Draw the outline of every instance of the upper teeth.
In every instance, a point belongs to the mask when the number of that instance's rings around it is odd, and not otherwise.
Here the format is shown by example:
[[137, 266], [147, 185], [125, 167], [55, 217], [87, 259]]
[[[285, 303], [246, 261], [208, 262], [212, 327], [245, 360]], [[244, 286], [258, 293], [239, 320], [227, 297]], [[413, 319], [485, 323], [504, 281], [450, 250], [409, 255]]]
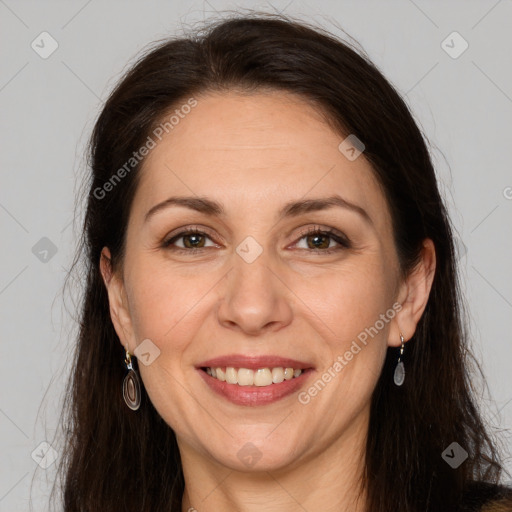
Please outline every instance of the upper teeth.
[[230, 384], [237, 384], [243, 386], [267, 386], [273, 383], [277, 384], [301, 375], [302, 369], [285, 368], [281, 367], [269, 368], [262, 368], [254, 370], [245, 368], [226, 367], [225, 369], [220, 367], [214, 368], [209, 367], [205, 370], [209, 375], [221, 381], [224, 381]]

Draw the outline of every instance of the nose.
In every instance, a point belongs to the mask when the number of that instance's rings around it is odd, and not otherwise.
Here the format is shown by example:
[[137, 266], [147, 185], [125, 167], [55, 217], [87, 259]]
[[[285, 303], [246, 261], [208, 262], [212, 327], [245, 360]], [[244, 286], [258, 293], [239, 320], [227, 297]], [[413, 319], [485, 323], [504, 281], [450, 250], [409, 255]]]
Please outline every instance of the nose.
[[278, 272], [269, 267], [271, 263], [264, 252], [252, 263], [247, 262], [237, 254], [233, 254], [233, 266], [226, 276], [225, 282], [217, 312], [219, 322], [223, 327], [242, 332], [248, 335], [260, 335], [266, 332], [274, 332], [290, 324], [293, 313], [290, 302], [293, 296], [291, 290], [285, 285], [283, 277]]

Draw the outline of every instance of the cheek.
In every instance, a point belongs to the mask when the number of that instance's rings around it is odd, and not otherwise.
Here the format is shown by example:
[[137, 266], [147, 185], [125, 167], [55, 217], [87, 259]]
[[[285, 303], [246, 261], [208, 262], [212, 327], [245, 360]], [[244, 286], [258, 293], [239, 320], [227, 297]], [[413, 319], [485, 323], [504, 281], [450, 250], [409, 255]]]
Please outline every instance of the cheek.
[[[387, 273], [383, 271], [383, 263], [376, 258], [361, 258], [353, 263], [348, 263], [342, 267], [331, 269], [306, 278], [297, 280], [294, 289], [298, 297], [302, 298], [305, 305], [304, 311], [311, 310], [325, 337], [336, 349], [343, 349], [347, 343], [356, 338], [362, 332], [376, 324], [382, 314], [386, 314], [394, 302], [393, 281]], [[388, 321], [383, 326], [378, 322], [378, 330], [382, 332], [382, 338], [387, 334]]]
[[304, 300], [305, 306], [301, 308], [301, 314], [309, 316], [311, 326], [318, 335], [317, 353], [322, 358], [322, 368], [297, 398], [309, 415], [322, 417], [322, 426], [317, 425], [315, 434], [321, 438], [336, 435], [354, 421], [368, 407], [382, 368], [387, 348], [387, 339], [390, 322], [395, 316], [392, 280], [383, 270], [384, 264], [377, 258], [361, 258], [351, 264], [335, 269], [324, 275], [319, 273], [312, 279], [299, 279], [300, 287], [293, 290]]
[[[323, 370], [319, 372], [318, 379], [334, 383], [328, 385], [329, 390], [324, 396], [325, 400], [336, 401], [338, 396], [344, 396], [345, 410], [332, 409], [327, 414], [342, 421], [350, 411], [355, 412], [368, 402], [379, 377], [386, 354], [388, 334], [390, 323], [395, 316], [393, 278], [383, 270], [384, 264], [377, 258], [361, 259], [325, 276], [317, 276], [315, 280], [303, 280], [297, 295], [307, 298], [305, 302], [314, 314], [311, 318], [312, 324], [324, 343], [324, 347], [319, 347], [319, 352], [323, 354]], [[306, 307], [303, 314], [308, 314]]]
[[201, 325], [200, 315], [202, 306], [208, 302], [208, 292], [212, 290], [219, 279], [217, 274], [197, 272], [191, 273], [183, 273], [164, 264], [158, 263], [149, 258], [139, 265], [135, 260], [127, 272], [130, 281], [127, 287], [132, 324], [137, 344], [148, 337], [163, 352], [172, 347], [173, 360], [177, 360], [176, 355], [182, 353], [194, 338]]

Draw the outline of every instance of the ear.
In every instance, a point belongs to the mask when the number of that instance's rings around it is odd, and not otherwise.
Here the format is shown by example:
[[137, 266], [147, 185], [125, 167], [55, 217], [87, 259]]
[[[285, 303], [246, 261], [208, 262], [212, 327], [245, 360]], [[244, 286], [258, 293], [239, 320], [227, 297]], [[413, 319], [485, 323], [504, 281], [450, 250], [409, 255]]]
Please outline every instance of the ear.
[[104, 247], [101, 253], [99, 265], [101, 274], [108, 293], [110, 316], [117, 334], [124, 348], [128, 346], [128, 350], [132, 353], [137, 345], [135, 341], [134, 333], [131, 318], [129, 311], [127, 298], [122, 277], [112, 271], [111, 254], [108, 248]]
[[401, 346], [400, 335], [400, 331], [404, 337], [404, 341], [408, 341], [414, 334], [418, 323], [426, 307], [430, 293], [435, 273], [436, 261], [435, 246], [431, 239], [424, 239], [423, 246], [421, 253], [420, 260], [417, 265], [400, 285], [397, 301], [402, 305], [402, 308], [397, 314], [391, 323], [389, 335], [388, 346]]

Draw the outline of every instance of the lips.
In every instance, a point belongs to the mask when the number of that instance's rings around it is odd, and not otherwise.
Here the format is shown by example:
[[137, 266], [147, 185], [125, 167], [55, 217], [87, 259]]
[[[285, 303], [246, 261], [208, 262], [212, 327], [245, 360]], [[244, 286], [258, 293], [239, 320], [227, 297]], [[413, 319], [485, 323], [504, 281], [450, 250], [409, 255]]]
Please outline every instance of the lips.
[[[212, 391], [237, 405], [252, 406], [269, 404], [285, 397], [293, 393], [303, 386], [313, 371], [312, 364], [294, 359], [275, 356], [249, 356], [234, 354], [206, 360], [200, 363], [196, 368], [204, 381]], [[244, 382], [242, 386], [235, 378], [219, 379], [218, 370], [224, 375], [225, 370], [239, 372], [241, 368], [244, 373], [254, 374], [255, 379]], [[291, 374], [287, 374], [286, 378], [280, 378], [278, 369], [294, 370]], [[275, 378], [267, 379], [268, 375], [264, 375], [258, 380], [257, 373], [266, 374], [270, 372]]]

